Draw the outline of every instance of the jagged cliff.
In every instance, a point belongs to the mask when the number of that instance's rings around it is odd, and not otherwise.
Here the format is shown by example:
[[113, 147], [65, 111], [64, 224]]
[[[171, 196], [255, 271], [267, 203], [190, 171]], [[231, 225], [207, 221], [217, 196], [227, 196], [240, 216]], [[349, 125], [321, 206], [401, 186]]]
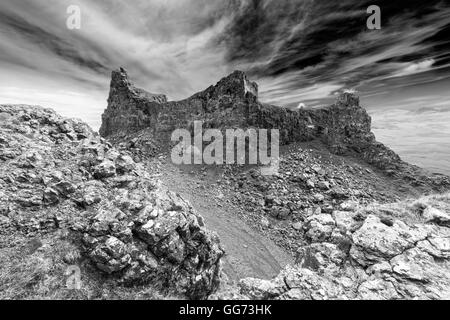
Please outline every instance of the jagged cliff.
[[118, 136], [135, 133], [146, 128], [157, 140], [178, 128], [189, 128], [195, 120], [202, 120], [205, 128], [244, 128], [253, 127], [280, 130], [281, 144], [297, 141], [307, 141], [319, 137], [327, 141], [337, 151], [343, 152], [345, 148], [364, 140], [371, 142], [375, 140], [371, 132], [371, 119], [365, 111], [359, 104], [359, 99], [350, 94], [345, 94], [341, 96], [336, 104], [327, 108], [317, 109], [302, 109], [295, 111], [280, 107], [259, 103], [258, 98], [258, 88], [257, 84], [248, 80], [246, 75], [240, 71], [236, 71], [221, 80], [215, 85], [184, 100], [175, 102], [167, 102], [165, 96], [145, 93], [142, 89], [136, 89], [131, 83], [124, 69], [113, 71], [108, 106], [102, 117], [103, 121], [100, 133], [103, 137], [113, 138]]
[[258, 101], [258, 85], [248, 80], [247, 76], [242, 71], [236, 71], [221, 80], [215, 85], [184, 100], [175, 102], [167, 100], [165, 96], [150, 94], [141, 89], [136, 89], [131, 83], [125, 70], [121, 69], [113, 71], [108, 106], [102, 117], [103, 121], [100, 133], [103, 137], [116, 141], [130, 141], [137, 142], [141, 149], [146, 149], [150, 153], [159, 147], [168, 147], [170, 135], [175, 129], [184, 128], [193, 130], [193, 121], [203, 121], [203, 128], [245, 128], [280, 129], [280, 144], [304, 141], [321, 140], [334, 154], [351, 155], [361, 159], [392, 176], [416, 187], [432, 188], [437, 191], [445, 190], [450, 184], [449, 178], [441, 175], [432, 175], [417, 167], [404, 162], [395, 152], [377, 141], [371, 130], [371, 118], [361, 105], [358, 97], [350, 93], [342, 93], [334, 104], [324, 108], [291, 110], [286, 108], [264, 104]]

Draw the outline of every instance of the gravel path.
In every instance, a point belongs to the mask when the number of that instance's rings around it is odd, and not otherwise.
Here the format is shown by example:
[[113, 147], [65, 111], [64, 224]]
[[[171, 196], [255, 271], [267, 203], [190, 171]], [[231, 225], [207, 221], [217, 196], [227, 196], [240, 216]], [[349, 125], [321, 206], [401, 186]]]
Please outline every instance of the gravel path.
[[253, 277], [269, 279], [277, 275], [283, 267], [293, 263], [293, 257], [273, 242], [248, 225], [232, 211], [237, 209], [225, 199], [214, 194], [214, 189], [208, 187], [208, 182], [213, 181], [215, 177], [209, 177], [208, 181], [196, 174], [190, 174], [168, 163], [160, 163], [163, 167], [159, 178], [171, 190], [178, 193], [190, 202], [197, 211], [205, 220], [207, 228], [217, 233], [227, 254], [223, 260], [225, 272], [230, 280], [236, 281], [246, 277]]

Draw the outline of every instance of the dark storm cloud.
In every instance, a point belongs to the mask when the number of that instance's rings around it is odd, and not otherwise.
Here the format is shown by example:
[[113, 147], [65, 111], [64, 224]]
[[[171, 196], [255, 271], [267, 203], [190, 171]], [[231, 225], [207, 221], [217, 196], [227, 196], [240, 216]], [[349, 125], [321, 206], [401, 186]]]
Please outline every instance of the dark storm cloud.
[[[382, 30], [372, 30], [366, 29], [367, 8], [373, 1], [308, 1], [276, 0], [257, 1], [246, 1], [234, 18], [223, 38], [218, 38], [228, 49], [226, 57], [229, 63], [244, 66], [254, 77], [273, 79], [283, 82], [283, 86], [268, 90], [265, 96], [274, 103], [293, 90], [298, 89], [299, 85], [308, 86], [320, 83], [332, 83], [336, 86], [349, 87], [357, 87], [369, 81], [411, 74], [439, 67], [448, 64], [450, 6], [442, 1], [377, 1], [377, 5], [381, 7], [382, 19]], [[295, 99], [283, 99], [287, 102], [294, 103]]]

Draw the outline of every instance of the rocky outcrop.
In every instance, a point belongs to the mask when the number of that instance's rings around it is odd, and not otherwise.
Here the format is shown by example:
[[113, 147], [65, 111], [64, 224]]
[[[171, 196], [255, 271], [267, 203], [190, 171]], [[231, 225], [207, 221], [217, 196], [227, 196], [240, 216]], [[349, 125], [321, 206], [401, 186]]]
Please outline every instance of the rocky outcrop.
[[251, 127], [280, 130], [281, 140], [283, 144], [296, 141], [307, 141], [317, 138], [322, 138], [337, 152], [344, 152], [350, 149], [358, 150], [358, 146], [363, 149], [362, 143], [372, 143], [376, 140], [371, 132], [371, 119], [365, 110], [359, 105], [359, 98], [349, 93], [345, 93], [339, 97], [335, 104], [327, 108], [290, 110], [285, 108], [263, 104], [258, 101], [258, 87], [256, 83], [249, 81], [244, 72], [236, 71], [221, 80], [215, 85], [185, 100], [174, 102], [167, 102], [164, 96], [157, 96], [143, 93], [132, 85], [125, 70], [121, 69], [112, 73], [111, 89], [107, 108], [103, 116], [103, 123], [100, 132], [103, 137], [114, 137], [123, 133], [135, 133], [146, 128], [155, 136], [163, 136], [178, 128], [189, 128], [195, 120], [203, 121], [205, 128], [246, 128]]
[[394, 178], [401, 180], [416, 187], [420, 187], [441, 191], [448, 189], [450, 182], [449, 178], [439, 175], [432, 175], [417, 167], [403, 162], [397, 154], [382, 144], [377, 142], [371, 130], [371, 118], [361, 105], [358, 97], [350, 93], [342, 93], [333, 105], [316, 109], [304, 109], [294, 110], [265, 104], [258, 102], [258, 87], [256, 83], [249, 81], [244, 72], [236, 71], [221, 80], [215, 85], [184, 100], [175, 102], [167, 102], [165, 96], [148, 94], [132, 85], [125, 70], [121, 69], [112, 73], [111, 89], [107, 108], [103, 116], [103, 121], [100, 134], [114, 142], [126, 142], [129, 148], [135, 148], [149, 155], [154, 155], [157, 149], [170, 147], [170, 135], [175, 129], [186, 128], [192, 130], [194, 121], [203, 121], [203, 129], [212, 128], [224, 129], [229, 128], [253, 128], [276, 129], [280, 130], [280, 143], [285, 144], [304, 141], [321, 140], [334, 154], [349, 155], [360, 158]]
[[[448, 194], [424, 199], [412, 203], [384, 206], [375, 206], [354, 211], [336, 211], [331, 214], [319, 214], [311, 216], [303, 225], [303, 232], [309, 243], [299, 250], [296, 264], [285, 269], [274, 280], [263, 280], [250, 278], [241, 280], [237, 287], [227, 288], [211, 298], [222, 299], [232, 298], [245, 299], [304, 299], [308, 300], [345, 299], [450, 299], [450, 230], [444, 221], [450, 217]], [[391, 212], [387, 217], [386, 212]]]
[[[108, 279], [115, 279], [119, 285], [133, 285], [150, 283], [190, 298], [205, 298], [217, 288], [220, 274], [220, 259], [224, 254], [217, 237], [206, 230], [202, 219], [186, 201], [162, 187], [142, 164], [135, 163], [128, 153], [118, 151], [81, 121], [65, 119], [51, 110], [38, 107], [0, 105], [0, 235], [15, 231], [31, 238], [61, 230], [67, 230], [73, 235], [74, 241], [88, 261]], [[149, 96], [136, 90], [140, 94], [148, 100]]]
[[167, 97], [163, 95], [159, 95], [151, 94], [141, 89], [135, 87], [129, 80], [125, 71], [121, 69], [112, 73], [111, 85], [108, 100], [108, 111], [102, 117], [102, 125], [99, 132], [103, 136], [108, 136], [132, 133], [147, 127], [155, 125], [155, 118], [150, 116], [157, 113], [161, 103], [167, 102]]

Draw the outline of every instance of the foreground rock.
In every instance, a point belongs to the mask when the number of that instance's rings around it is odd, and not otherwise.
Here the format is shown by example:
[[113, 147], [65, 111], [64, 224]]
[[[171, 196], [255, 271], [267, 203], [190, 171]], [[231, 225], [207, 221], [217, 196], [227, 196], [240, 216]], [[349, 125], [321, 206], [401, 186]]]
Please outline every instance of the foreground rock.
[[[106, 278], [115, 280], [118, 285], [139, 285], [147, 283], [190, 298], [205, 298], [218, 287], [220, 272], [220, 259], [224, 253], [219, 244], [217, 237], [205, 230], [203, 220], [186, 201], [165, 189], [156, 181], [152, 179], [146, 168], [135, 163], [128, 153], [119, 152], [82, 122], [62, 118], [50, 110], [39, 107], [0, 105], [0, 239], [1, 247], [9, 245], [2, 240], [9, 234], [17, 232], [31, 239], [37, 239], [61, 230], [66, 230], [73, 235], [73, 242], [82, 254], [79, 259], [88, 259]], [[68, 257], [70, 263], [82, 263]]]
[[[305, 299], [309, 300], [342, 299], [450, 299], [450, 229], [428, 219], [429, 211], [440, 211], [440, 217], [450, 214], [450, 195], [445, 195], [425, 198], [414, 203], [404, 203], [388, 206], [374, 206], [356, 211], [335, 212], [331, 215], [320, 214], [312, 217], [309, 223], [304, 226], [306, 236], [310, 239], [309, 244], [299, 250], [296, 264], [285, 269], [274, 280], [243, 279], [237, 287], [226, 288], [212, 298], [225, 299], [232, 297], [243, 299]], [[385, 213], [390, 211], [390, 217], [386, 217]]]

